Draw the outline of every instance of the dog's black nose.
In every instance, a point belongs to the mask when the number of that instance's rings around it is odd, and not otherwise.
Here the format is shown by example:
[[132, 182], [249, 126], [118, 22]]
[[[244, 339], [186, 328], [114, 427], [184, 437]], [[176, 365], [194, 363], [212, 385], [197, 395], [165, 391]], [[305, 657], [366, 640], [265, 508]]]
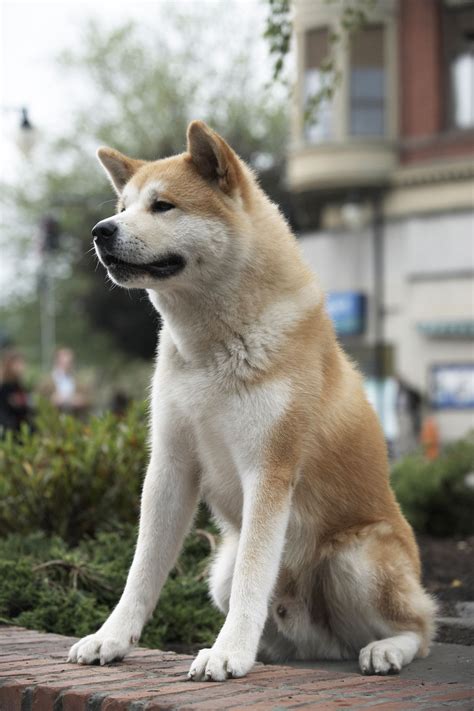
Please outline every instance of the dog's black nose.
[[106, 219], [99, 222], [93, 227], [92, 231], [92, 235], [95, 241], [99, 243], [104, 242], [111, 239], [116, 233], [118, 228], [114, 220], [110, 219]]

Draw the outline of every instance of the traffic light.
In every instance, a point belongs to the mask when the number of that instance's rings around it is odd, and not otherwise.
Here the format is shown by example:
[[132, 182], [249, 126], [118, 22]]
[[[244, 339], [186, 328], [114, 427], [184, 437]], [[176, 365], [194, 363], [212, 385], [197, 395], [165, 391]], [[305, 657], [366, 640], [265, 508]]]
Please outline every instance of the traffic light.
[[56, 251], [59, 249], [60, 235], [60, 227], [58, 222], [53, 216], [46, 216], [41, 220], [40, 227], [40, 253], [51, 253]]

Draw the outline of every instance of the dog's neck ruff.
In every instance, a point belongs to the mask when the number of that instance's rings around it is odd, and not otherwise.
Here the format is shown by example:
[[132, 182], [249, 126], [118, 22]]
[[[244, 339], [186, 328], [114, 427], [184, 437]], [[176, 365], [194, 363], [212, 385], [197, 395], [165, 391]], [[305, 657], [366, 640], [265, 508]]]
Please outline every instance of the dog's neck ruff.
[[[279, 299], [263, 298], [261, 294], [243, 294], [239, 292], [232, 294], [229, 288], [224, 299], [220, 294], [200, 294], [200, 299], [194, 294], [164, 296], [155, 292], [149, 292], [150, 299], [163, 318], [165, 325], [181, 359], [189, 366], [200, 368], [214, 368], [220, 372], [231, 373], [240, 380], [254, 379], [265, 374], [270, 368], [285, 339], [309, 313], [323, 302], [318, 284], [314, 281]], [[244, 320], [240, 314], [245, 314]]]

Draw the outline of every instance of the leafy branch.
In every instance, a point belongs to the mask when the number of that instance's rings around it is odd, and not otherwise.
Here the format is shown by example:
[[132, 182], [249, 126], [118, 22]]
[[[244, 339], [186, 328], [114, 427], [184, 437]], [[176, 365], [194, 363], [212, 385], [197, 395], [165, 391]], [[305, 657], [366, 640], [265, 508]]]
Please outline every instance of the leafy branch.
[[269, 13], [267, 17], [264, 38], [268, 40], [270, 54], [274, 55], [273, 74], [274, 81], [283, 81], [283, 72], [287, 58], [289, 54], [291, 46], [292, 29], [293, 25], [291, 14], [290, 0], [268, 0], [269, 6]]
[[[319, 111], [322, 105], [332, 99], [342, 79], [342, 70], [338, 63], [338, 46], [348, 46], [351, 37], [362, 29], [368, 24], [370, 13], [375, 6], [377, 0], [323, 0], [329, 5], [337, 3], [342, 5], [338, 21], [337, 30], [330, 29], [328, 35], [328, 53], [319, 66], [320, 78], [320, 89], [306, 97], [304, 109], [304, 120], [307, 125], [317, 121]], [[269, 12], [267, 18], [264, 36], [268, 40], [270, 54], [274, 57], [273, 68], [273, 79], [287, 86], [288, 82], [284, 76], [285, 70], [290, 52], [293, 26], [292, 10], [290, 0], [268, 0]]]

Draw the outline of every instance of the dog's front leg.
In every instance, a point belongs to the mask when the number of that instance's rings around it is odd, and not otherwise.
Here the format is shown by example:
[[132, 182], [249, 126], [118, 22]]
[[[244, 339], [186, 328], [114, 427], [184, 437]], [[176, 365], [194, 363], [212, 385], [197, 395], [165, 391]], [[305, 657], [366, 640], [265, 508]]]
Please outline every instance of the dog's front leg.
[[188, 433], [168, 412], [164, 423], [154, 426], [152, 455], [143, 487], [139, 533], [135, 554], [120, 601], [98, 632], [82, 639], [71, 648], [67, 661], [88, 664], [98, 661], [102, 664], [122, 658], [139, 639], [144, 625], [153, 613], [160, 592], [170, 570], [174, 564], [195, 511], [199, 490], [198, 477]]
[[277, 578], [289, 515], [291, 494], [291, 473], [284, 471], [267, 471], [248, 475], [244, 481], [244, 505], [242, 526], [232, 584], [228, 615], [212, 649], [202, 649], [190, 668], [189, 678], [221, 681], [227, 678], [244, 676], [254, 664], [260, 639], [267, 616], [270, 597]]

